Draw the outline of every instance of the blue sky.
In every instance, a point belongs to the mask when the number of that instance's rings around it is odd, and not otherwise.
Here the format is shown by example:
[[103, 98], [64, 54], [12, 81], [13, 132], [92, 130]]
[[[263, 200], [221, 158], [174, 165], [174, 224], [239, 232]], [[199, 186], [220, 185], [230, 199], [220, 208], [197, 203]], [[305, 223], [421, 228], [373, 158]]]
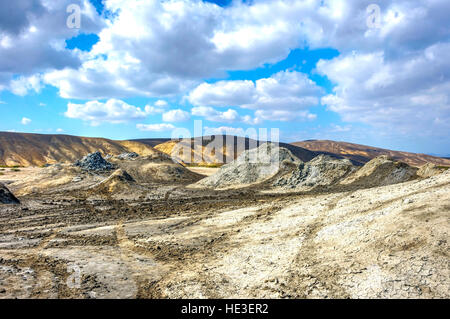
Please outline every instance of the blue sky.
[[[194, 120], [203, 120], [202, 125], [213, 133], [245, 134], [248, 128], [280, 128], [280, 140], [289, 142], [310, 139], [332, 139], [413, 152], [449, 154], [450, 84], [450, 26], [445, 14], [450, 7], [447, 1], [379, 1], [380, 17], [366, 10], [371, 1], [301, 1], [282, 0], [266, 1], [137, 1], [132, 7], [129, 1], [62, 1], [51, 4], [38, 0], [20, 0], [10, 4], [0, 3], [0, 12], [16, 12], [14, 17], [0, 16], [0, 84], [1, 131], [98, 136], [116, 139], [169, 137], [175, 128], [193, 129]], [[74, 3], [81, 8], [80, 29], [69, 29], [65, 23], [68, 17], [67, 6]]]

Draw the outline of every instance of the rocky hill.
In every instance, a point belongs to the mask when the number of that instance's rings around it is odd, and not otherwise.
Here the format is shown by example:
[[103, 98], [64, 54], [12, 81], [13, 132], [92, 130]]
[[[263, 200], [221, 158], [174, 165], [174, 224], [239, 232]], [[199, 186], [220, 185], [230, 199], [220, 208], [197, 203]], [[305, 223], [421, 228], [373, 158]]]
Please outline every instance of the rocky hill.
[[306, 163], [300, 163], [291, 171], [286, 174], [279, 177], [273, 182], [273, 186], [289, 189], [308, 190], [320, 186], [329, 186], [334, 184], [353, 172], [357, 170], [357, 167], [353, 165], [348, 159], [336, 159], [327, 155], [320, 155]]
[[201, 186], [222, 189], [230, 187], [240, 187], [260, 182], [275, 175], [287, 165], [290, 163], [300, 163], [301, 161], [288, 150], [271, 143], [266, 143], [256, 148], [242, 152], [237, 159], [221, 167], [217, 173], [213, 175], [203, 179], [196, 183], [197, 186]]

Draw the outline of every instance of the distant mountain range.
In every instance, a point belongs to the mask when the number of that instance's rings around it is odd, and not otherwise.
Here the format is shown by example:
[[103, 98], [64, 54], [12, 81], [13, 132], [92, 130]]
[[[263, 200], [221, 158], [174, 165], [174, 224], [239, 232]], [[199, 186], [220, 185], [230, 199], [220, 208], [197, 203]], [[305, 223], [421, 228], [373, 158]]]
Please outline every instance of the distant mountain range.
[[[189, 163], [196, 157], [205, 159], [198, 165], [205, 165], [217, 159], [226, 162], [236, 158], [244, 150], [259, 146], [260, 142], [244, 137], [217, 135], [203, 137], [201, 142], [200, 138], [179, 140], [172, 140], [167, 138], [141, 139], [121, 141], [99, 138], [82, 137], [67, 135], [33, 134], [26, 133], [0, 132], [0, 166], [40, 166], [59, 162], [64, 163], [73, 162], [87, 154], [98, 150], [104, 155], [108, 154], [115, 155], [126, 152], [135, 152], [141, 155], [150, 155], [156, 152], [161, 152], [171, 155], [176, 145], [180, 144], [188, 147], [190, 154], [183, 154], [177, 159], [183, 162]], [[433, 163], [437, 165], [450, 166], [450, 159], [423, 154], [395, 151], [351, 143], [322, 140], [308, 140], [289, 144], [280, 142], [280, 146], [286, 147], [295, 155], [303, 161], [308, 161], [320, 154], [325, 154], [340, 158], [347, 158], [357, 165], [361, 165], [380, 155], [387, 155], [397, 160], [402, 161], [414, 166], [420, 166], [426, 163]], [[222, 138], [223, 147], [215, 149], [211, 148], [213, 142], [219, 142]], [[233, 148], [233, 153], [229, 148], [231, 144]], [[231, 142], [227, 149], [227, 141]]]
[[[216, 135], [186, 139], [174, 140], [169, 140], [161, 144], [156, 145], [155, 149], [177, 158], [184, 163], [193, 163], [202, 165], [206, 165], [211, 162], [226, 163], [237, 158], [242, 151], [254, 148], [260, 145], [262, 142], [253, 139], [236, 136]], [[280, 142], [279, 145], [288, 149], [297, 157], [304, 161], [308, 161], [323, 152], [316, 152], [308, 150], [304, 148], [289, 144]], [[180, 142], [184, 146], [190, 148], [190, 154], [177, 154], [175, 146], [180, 146]], [[153, 144], [153, 140], [138, 140], [149, 145]], [[202, 158], [205, 160], [199, 163], [194, 160], [197, 158]], [[227, 147], [230, 143], [233, 147], [233, 151]], [[215, 148], [212, 147], [215, 144]]]

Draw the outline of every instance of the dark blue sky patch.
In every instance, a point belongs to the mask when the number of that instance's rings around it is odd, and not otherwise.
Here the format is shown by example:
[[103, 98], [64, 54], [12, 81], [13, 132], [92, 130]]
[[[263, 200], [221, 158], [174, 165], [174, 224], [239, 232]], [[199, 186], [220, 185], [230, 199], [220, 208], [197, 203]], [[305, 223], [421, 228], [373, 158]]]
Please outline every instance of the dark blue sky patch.
[[103, 0], [90, 0], [91, 4], [95, 7], [97, 12], [98, 12], [99, 15], [101, 15], [104, 9], [104, 7]]
[[90, 51], [93, 45], [95, 44], [99, 41], [99, 37], [95, 34], [81, 34], [77, 36], [70, 39], [66, 40], [66, 48], [71, 50], [77, 48], [83, 51]]
[[204, 0], [204, 2], [207, 2], [214, 3], [222, 7], [225, 7], [231, 4], [232, 2], [232, 0]]

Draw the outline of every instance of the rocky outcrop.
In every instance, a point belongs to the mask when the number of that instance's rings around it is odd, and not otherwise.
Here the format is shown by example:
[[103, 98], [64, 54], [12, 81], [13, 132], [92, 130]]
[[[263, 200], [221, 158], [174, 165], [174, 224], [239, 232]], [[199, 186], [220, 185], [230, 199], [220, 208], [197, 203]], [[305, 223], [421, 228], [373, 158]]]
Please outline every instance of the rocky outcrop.
[[396, 161], [385, 155], [383, 155], [373, 159], [367, 163], [357, 171], [346, 178], [340, 183], [343, 185], [353, 185], [361, 188], [382, 186], [400, 183], [408, 181], [417, 178], [417, 168], [412, 167], [405, 163]]
[[332, 185], [356, 170], [357, 168], [347, 159], [337, 159], [327, 155], [320, 155], [306, 163], [299, 163], [295, 169], [288, 173], [280, 177], [273, 182], [273, 186], [291, 189], [307, 189], [314, 188], [318, 186], [327, 186]]
[[87, 155], [80, 160], [76, 161], [73, 166], [77, 166], [84, 170], [89, 171], [103, 171], [110, 170], [114, 169], [114, 165], [105, 160], [102, 156], [100, 152], [95, 152]]
[[196, 184], [196, 186], [201, 186], [221, 189], [233, 186], [240, 186], [252, 184], [260, 182], [277, 174], [283, 167], [289, 163], [298, 163], [302, 162], [287, 149], [272, 143], [265, 143], [257, 148], [243, 152], [236, 160], [221, 167], [217, 173], [213, 175], [203, 179]]
[[136, 158], [140, 155], [134, 152], [130, 152], [128, 153], [123, 153], [116, 156], [117, 159], [124, 160], [131, 160]]
[[4, 184], [0, 183], [0, 203], [3, 204], [19, 204], [20, 202], [9, 190]]
[[422, 166], [421, 166], [417, 172], [417, 175], [423, 178], [426, 178], [440, 174], [449, 169], [448, 167], [440, 166], [430, 163], [428, 163]]

